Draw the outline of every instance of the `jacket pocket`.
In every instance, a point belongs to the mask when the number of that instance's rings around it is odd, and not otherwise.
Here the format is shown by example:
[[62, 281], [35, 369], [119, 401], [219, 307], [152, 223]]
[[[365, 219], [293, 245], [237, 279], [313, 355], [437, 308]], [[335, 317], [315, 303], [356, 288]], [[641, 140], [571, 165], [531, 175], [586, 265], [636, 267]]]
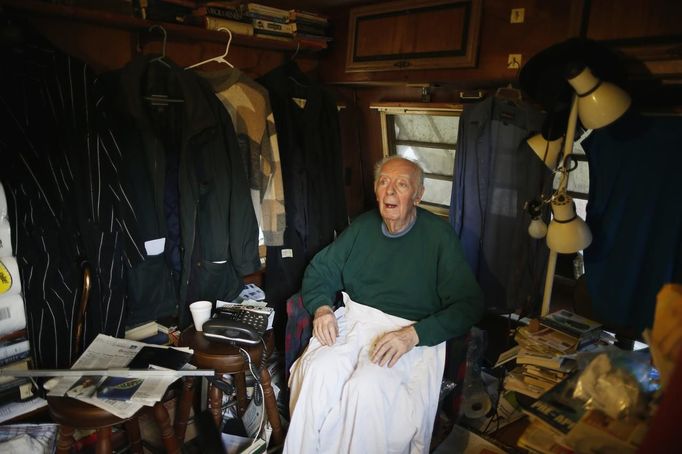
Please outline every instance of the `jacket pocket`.
[[215, 301], [218, 300], [229, 301], [235, 298], [239, 293], [243, 286], [242, 280], [237, 274], [231, 262], [229, 261], [222, 262], [201, 261], [194, 266], [194, 283], [190, 287], [192, 291], [190, 297], [190, 301], [203, 300]]
[[177, 315], [177, 299], [175, 287], [172, 275], [165, 262], [165, 258], [163, 254], [149, 256], [130, 271], [128, 277], [129, 299], [126, 324], [129, 326], [171, 315]]

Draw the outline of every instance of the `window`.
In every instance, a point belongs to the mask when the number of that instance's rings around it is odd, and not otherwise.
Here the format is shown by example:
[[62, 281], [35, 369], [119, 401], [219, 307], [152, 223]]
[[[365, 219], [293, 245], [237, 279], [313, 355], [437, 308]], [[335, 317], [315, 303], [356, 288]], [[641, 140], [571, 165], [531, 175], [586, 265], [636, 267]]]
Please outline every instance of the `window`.
[[370, 106], [379, 111], [381, 118], [384, 156], [399, 155], [417, 162], [423, 167], [425, 174], [425, 190], [421, 206], [443, 216], [448, 216], [453, 179], [453, 173], [459, 123], [462, 106], [453, 104], [412, 104], [385, 103]]

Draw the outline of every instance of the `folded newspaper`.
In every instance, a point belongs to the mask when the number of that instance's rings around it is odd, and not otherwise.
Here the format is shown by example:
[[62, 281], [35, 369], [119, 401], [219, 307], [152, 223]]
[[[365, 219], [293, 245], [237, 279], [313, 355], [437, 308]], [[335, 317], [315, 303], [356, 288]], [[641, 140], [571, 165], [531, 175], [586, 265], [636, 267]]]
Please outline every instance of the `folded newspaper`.
[[[144, 406], [151, 406], [162, 399], [168, 387], [178, 378], [174, 375], [144, 378], [129, 399], [119, 400], [102, 398], [93, 393], [83, 392], [74, 392], [82, 383], [82, 377], [62, 377], [50, 391], [48, 396], [60, 396], [69, 395], [77, 399], [105, 410], [120, 418], [129, 418]], [[125, 368], [141, 350], [150, 344], [99, 334], [73, 365], [71, 369], [116, 369]], [[180, 348], [180, 350], [191, 354], [193, 350], [186, 348]], [[154, 346], [154, 348], [172, 348], [163, 346]], [[193, 368], [189, 363], [186, 367]]]

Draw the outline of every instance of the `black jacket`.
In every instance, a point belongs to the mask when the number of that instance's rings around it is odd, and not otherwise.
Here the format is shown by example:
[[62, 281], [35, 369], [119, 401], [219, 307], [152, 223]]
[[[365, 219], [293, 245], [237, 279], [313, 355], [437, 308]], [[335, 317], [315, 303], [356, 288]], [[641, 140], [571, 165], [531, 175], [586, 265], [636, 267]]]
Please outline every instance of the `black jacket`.
[[[128, 325], [179, 312], [181, 327], [190, 323], [188, 304], [196, 300], [230, 300], [237, 296], [243, 286], [242, 276], [256, 271], [260, 265], [258, 254], [258, 227], [249, 192], [244, 162], [240, 156], [232, 123], [225, 109], [203, 80], [166, 60], [169, 66], [151, 60], [151, 56], [140, 56], [121, 70], [107, 76], [122, 138], [120, 145], [124, 163], [122, 183], [131, 200], [120, 201], [124, 224], [129, 243], [127, 254], [130, 261]], [[165, 238], [164, 254], [149, 256], [144, 246], [147, 241]], [[169, 96], [169, 102], [150, 102], [144, 98], [160, 94]]]

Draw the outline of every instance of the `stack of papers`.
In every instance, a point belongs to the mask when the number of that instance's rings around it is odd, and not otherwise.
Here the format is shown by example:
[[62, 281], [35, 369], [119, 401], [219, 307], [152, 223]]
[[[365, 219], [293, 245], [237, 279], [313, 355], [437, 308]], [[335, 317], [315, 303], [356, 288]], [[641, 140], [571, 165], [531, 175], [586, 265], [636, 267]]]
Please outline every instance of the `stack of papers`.
[[[129, 418], [144, 406], [151, 406], [162, 399], [169, 385], [177, 379], [177, 375], [170, 373], [167, 377], [131, 378], [124, 379], [137, 381], [129, 386], [120, 384], [120, 377], [108, 384], [111, 388], [116, 380], [119, 387], [110, 389], [113, 395], [115, 389], [127, 389], [125, 397], [121, 398], [119, 392], [116, 399], [101, 397], [107, 393], [98, 393], [102, 386], [110, 377], [105, 377], [102, 381], [98, 376], [96, 382], [92, 383], [86, 376], [78, 377], [62, 377], [56, 385], [49, 391], [48, 396], [62, 396], [67, 395], [105, 410], [120, 418]], [[167, 349], [171, 347], [153, 346], [144, 343], [100, 334], [90, 345], [72, 367], [72, 369], [118, 369], [128, 367], [133, 360], [145, 347], [152, 348]], [[176, 350], [192, 354], [192, 350], [184, 348]]]

